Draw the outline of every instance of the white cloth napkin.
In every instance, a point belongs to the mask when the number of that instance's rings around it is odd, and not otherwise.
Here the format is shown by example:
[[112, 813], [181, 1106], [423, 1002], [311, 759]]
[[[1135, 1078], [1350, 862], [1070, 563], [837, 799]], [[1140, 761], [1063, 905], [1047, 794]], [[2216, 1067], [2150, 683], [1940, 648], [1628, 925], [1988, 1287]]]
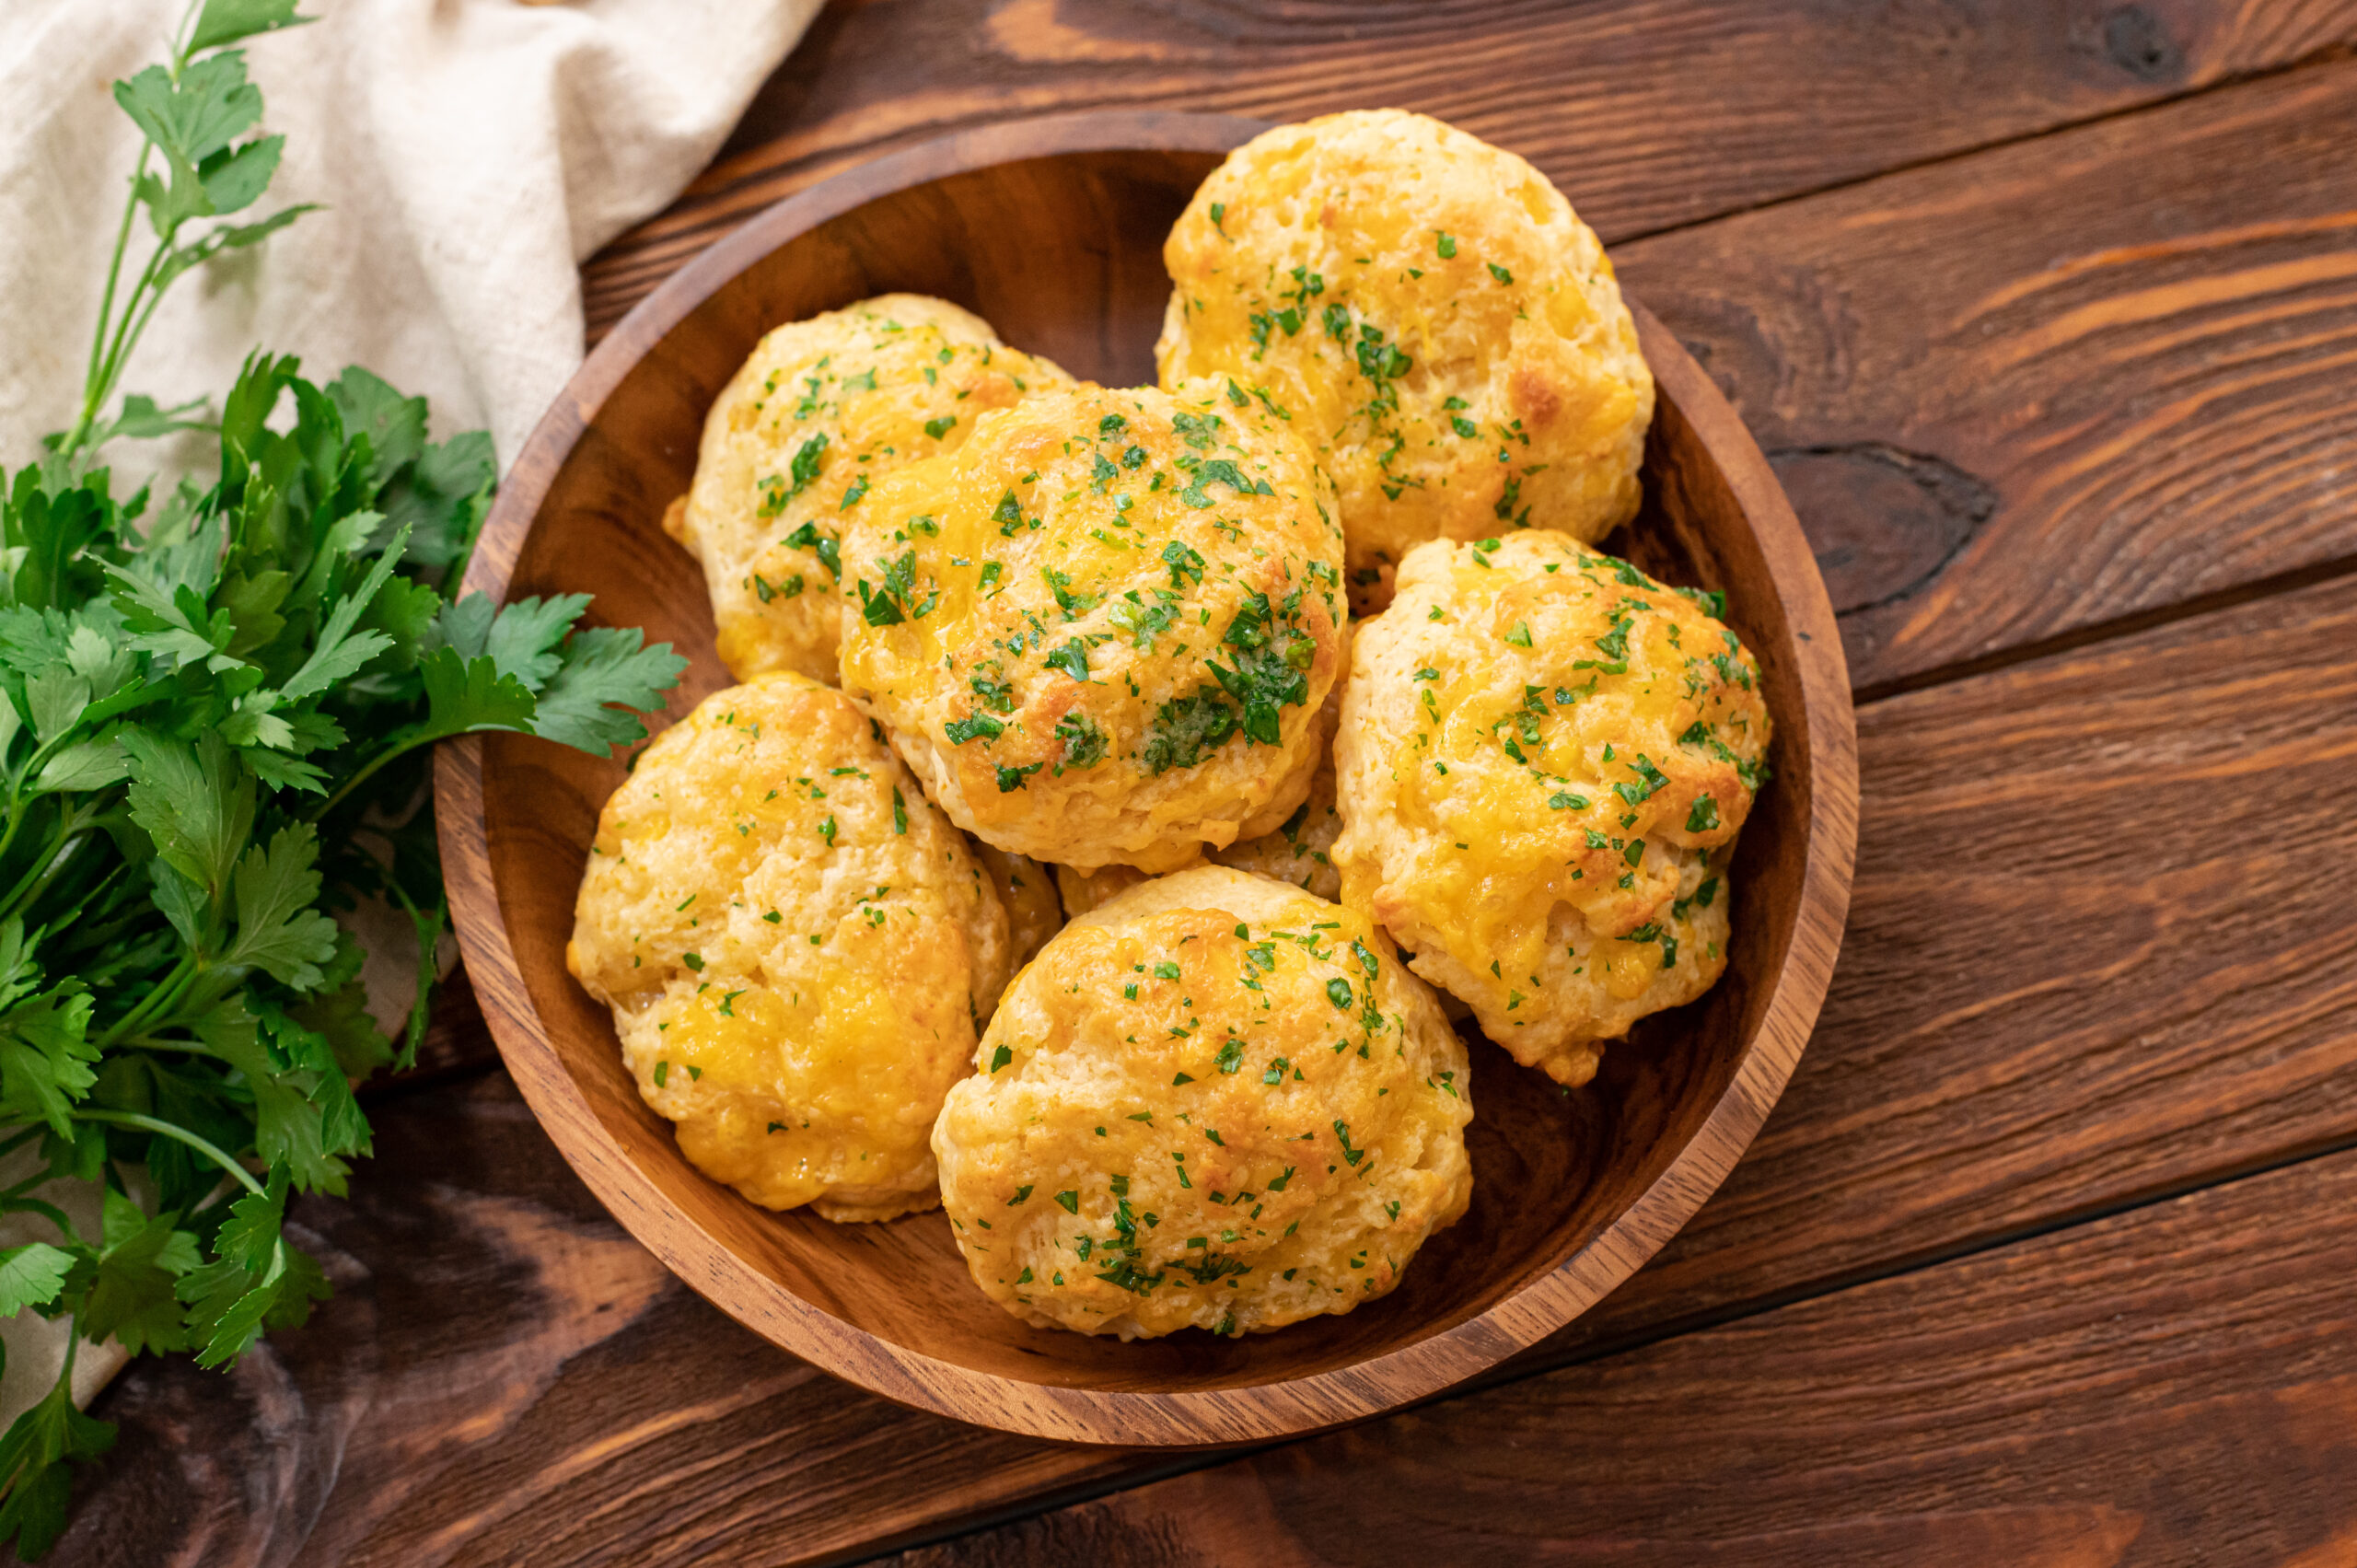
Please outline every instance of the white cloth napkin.
[[[436, 435], [489, 427], [504, 468], [584, 354], [577, 264], [623, 228], [662, 208], [709, 162], [761, 84], [807, 25], [820, 0], [584, 0], [561, 6], [505, 0], [309, 0], [318, 23], [247, 41], [247, 68], [266, 99], [265, 128], [286, 134], [283, 167], [251, 217], [299, 201], [322, 205], [253, 250], [236, 252], [180, 283], [154, 319], [122, 384], [166, 405], [226, 390], [245, 354], [258, 345], [297, 354], [319, 380], [357, 363], [431, 403]], [[137, 134], [108, 87], [162, 57], [186, 0], [10, 0], [0, 41], [0, 298], [8, 352], [0, 357], [0, 463], [22, 464], [40, 436], [71, 423]]]
[[[435, 436], [488, 427], [503, 470], [585, 354], [578, 263], [625, 227], [662, 208], [711, 160], [759, 87], [807, 27], [821, 0], [309, 0], [317, 23], [248, 41], [247, 68], [266, 99], [264, 126], [287, 137], [282, 168], [250, 219], [300, 201], [322, 206], [265, 241], [181, 280], [152, 321], [122, 385], [167, 405], [225, 392], [245, 355], [257, 346], [297, 354], [319, 381], [355, 363], [430, 401]], [[138, 136], [108, 88], [163, 57], [187, 0], [6, 0], [0, 79], [0, 469], [32, 460], [41, 436], [71, 424]], [[64, 1326], [28, 1316], [0, 1324], [7, 1353], [0, 1424], [11, 1420], [52, 1384], [64, 1351]], [[124, 1359], [112, 1343], [77, 1357], [75, 1396], [86, 1403]], [[108, 456], [129, 474], [178, 466], [159, 444], [119, 443]], [[54, 1237], [46, 1221], [0, 1215], [0, 1247]], [[43, 1191], [95, 1234], [97, 1193]]]

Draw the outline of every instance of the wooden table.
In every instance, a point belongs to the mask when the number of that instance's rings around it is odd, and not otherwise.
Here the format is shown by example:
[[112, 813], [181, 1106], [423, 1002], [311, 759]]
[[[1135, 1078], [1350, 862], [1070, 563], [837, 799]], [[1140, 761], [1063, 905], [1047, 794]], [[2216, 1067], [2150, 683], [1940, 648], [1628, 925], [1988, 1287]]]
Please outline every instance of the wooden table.
[[951, 127], [1079, 107], [1163, 105], [1286, 117], [1386, 102], [1430, 110], [1534, 157], [1607, 238], [1628, 282], [1720, 379], [1776, 461], [1826, 567], [1857, 684], [1864, 809], [1852, 917], [1835, 988], [1799, 1074], [1755, 1149], [1683, 1236], [1600, 1308], [1482, 1388], [1365, 1427], [1241, 1456], [1141, 1457], [1013, 1440], [892, 1408], [795, 1363], [704, 1306], [627, 1237], [556, 1157], [456, 997], [443, 1014], [444, 1074], [377, 1099], [377, 1149], [349, 1200], [298, 1207], [340, 1289], [333, 1304], [226, 1376], [146, 1361], [100, 1401], [124, 1431], [55, 1563], [806, 1563], [911, 1551], [909, 1562], [2357, 1562], [2357, 0], [1602, 1], [1576, 6], [1353, 0], [874, 0], [829, 9], [694, 191], [586, 269], [595, 331], [745, 214], [847, 164]]

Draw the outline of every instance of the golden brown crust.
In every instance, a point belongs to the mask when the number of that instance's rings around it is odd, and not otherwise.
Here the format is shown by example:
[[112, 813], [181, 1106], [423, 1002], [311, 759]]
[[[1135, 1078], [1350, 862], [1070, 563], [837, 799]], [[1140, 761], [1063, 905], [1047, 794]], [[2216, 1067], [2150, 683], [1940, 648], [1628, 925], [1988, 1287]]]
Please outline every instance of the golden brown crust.
[[1470, 1005], [1485, 1032], [1516, 1057], [1572, 1084], [1592, 1075], [1602, 1040], [1624, 1035], [1636, 1018], [1700, 995], [1724, 970], [1728, 904], [1723, 871], [1763, 773], [1771, 726], [1752, 655], [1701, 603], [1560, 533], [1535, 529], [1470, 545], [1434, 540], [1409, 552], [1392, 607], [1359, 627], [1336, 750], [1337, 793], [1345, 829], [1333, 846], [1347, 904], [1368, 912], [1415, 953], [1413, 968]]
[[1338, 491], [1355, 603], [1380, 609], [1405, 550], [1428, 538], [1472, 539], [1534, 523], [1593, 540], [1633, 515], [1654, 389], [1608, 260], [1559, 192], [1524, 160], [1425, 116], [1376, 110], [1331, 115], [1267, 132], [1237, 150], [1202, 185], [1165, 244], [1174, 290], [1156, 354], [1163, 380], [1225, 374], [1285, 413], [1331, 474]]
[[1315, 714], [1341, 671], [1341, 542], [1326, 482], [1301, 448], [1253, 403], [1239, 407], [1214, 389], [1085, 389], [1040, 395], [983, 419], [959, 452], [904, 470], [877, 488], [845, 533], [843, 566], [861, 610], [847, 617], [840, 664], [844, 689], [877, 717], [935, 801], [967, 831], [1006, 850], [1089, 871], [1111, 863], [1165, 871], [1291, 814], [1317, 767]]
[[1132, 1338], [1191, 1328], [1252, 1333], [1354, 1307], [1388, 1292], [1423, 1239], [1464, 1213], [1471, 1187], [1462, 1132], [1471, 1115], [1467, 1058], [1426, 987], [1405, 970], [1387, 937], [1363, 918], [1289, 887], [1223, 867], [1203, 867], [1141, 884], [1064, 929], [1015, 983], [979, 1049], [979, 1074], [952, 1091], [934, 1135], [946, 1207], [973, 1277], [986, 1293], [1029, 1323]]
[[708, 414], [692, 490], [664, 515], [664, 529], [700, 558], [711, 594], [721, 660], [739, 679], [771, 669], [793, 669], [830, 684], [835, 680], [840, 596], [838, 543], [843, 520], [875, 484], [902, 465], [962, 445], [981, 412], [1018, 401], [1028, 390], [1073, 384], [1061, 368], [1002, 344], [987, 323], [945, 300], [889, 294], [778, 328], [763, 337]]
[[580, 889], [567, 965], [591, 995], [612, 1009], [626, 1063], [649, 1106], [676, 1123], [681, 1150], [704, 1173], [772, 1209], [809, 1202], [829, 1219], [882, 1219], [936, 1202], [928, 1134], [945, 1092], [970, 1066], [977, 1023], [1004, 986], [1011, 968], [1006, 912], [963, 842], [842, 694], [789, 672], [774, 672], [710, 697], [648, 747], [604, 809]]

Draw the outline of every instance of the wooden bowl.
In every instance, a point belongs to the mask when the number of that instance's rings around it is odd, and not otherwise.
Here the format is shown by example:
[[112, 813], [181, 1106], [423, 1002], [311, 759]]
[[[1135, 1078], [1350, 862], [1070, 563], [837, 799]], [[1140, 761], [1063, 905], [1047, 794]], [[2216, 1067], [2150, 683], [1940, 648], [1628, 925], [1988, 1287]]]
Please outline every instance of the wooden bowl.
[[[1642, 517], [1612, 543], [1672, 582], [1724, 588], [1731, 620], [1759, 656], [1776, 727], [1773, 778], [1750, 819], [1733, 873], [1735, 931], [1726, 977], [1704, 1001], [1652, 1019], [1585, 1090], [1568, 1095], [1475, 1040], [1471, 1211], [1425, 1246], [1393, 1295], [1352, 1312], [1235, 1342], [1195, 1332], [1132, 1344], [1022, 1326], [972, 1285], [939, 1211], [873, 1226], [762, 1211], [691, 1169], [624, 1071], [609, 1016], [572, 981], [563, 957], [587, 843], [623, 764], [506, 734], [447, 745], [437, 760], [436, 800], [449, 893], [469, 972], [510, 1071], [559, 1149], [625, 1226], [695, 1289], [777, 1345], [888, 1398], [972, 1423], [1084, 1443], [1193, 1446], [1272, 1438], [1372, 1415], [1469, 1377], [1567, 1323], [1655, 1253], [1727, 1174], [1781, 1094], [1813, 1025], [1840, 946], [1854, 845], [1853, 723], [1840, 645], [1813, 557], [1770, 470], [1720, 393], [1655, 319], [1638, 309], [1641, 340], [1659, 382]], [[1224, 116], [1109, 113], [1013, 124], [954, 135], [854, 169], [774, 205], [675, 274], [599, 344], [531, 437], [504, 485], [465, 581], [496, 598], [586, 590], [601, 622], [642, 626], [694, 659], [671, 713], [726, 684], [697, 565], [657, 528], [664, 506], [688, 486], [708, 404], [768, 328], [888, 290], [937, 294], [981, 312], [1010, 342], [1111, 386], [1147, 384], [1168, 284], [1159, 256], [1164, 235], [1203, 175], [1261, 125]]]

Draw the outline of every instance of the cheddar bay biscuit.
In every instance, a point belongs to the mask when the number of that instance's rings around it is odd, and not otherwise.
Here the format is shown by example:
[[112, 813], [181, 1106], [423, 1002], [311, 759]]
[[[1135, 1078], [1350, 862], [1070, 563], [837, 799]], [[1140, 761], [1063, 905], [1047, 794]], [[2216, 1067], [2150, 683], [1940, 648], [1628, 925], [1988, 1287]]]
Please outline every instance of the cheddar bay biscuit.
[[592, 996], [611, 1008], [626, 1063], [646, 1103], [675, 1123], [682, 1153], [704, 1173], [772, 1209], [810, 1204], [830, 1220], [886, 1219], [937, 1202], [928, 1136], [945, 1092], [969, 1068], [975, 1040], [1013, 968], [1005, 910], [963, 842], [842, 694], [794, 673], [775, 672], [712, 696], [651, 743], [603, 810], [580, 889], [567, 966]]
[[1327, 483], [1300, 447], [1254, 402], [1208, 384], [1171, 395], [1154, 389], [1050, 392], [982, 418], [959, 451], [907, 468], [881, 483], [852, 517], [842, 542], [848, 604], [839, 667], [844, 690], [877, 717], [931, 796], [961, 828], [1004, 850], [1088, 872], [1111, 864], [1160, 872], [1282, 823], [1300, 804], [1318, 764], [1318, 712], [1341, 670], [1341, 545]]
[[1066, 927], [1011, 987], [978, 1051], [978, 1073], [951, 1091], [934, 1136], [946, 1209], [976, 1283], [1026, 1322], [1132, 1339], [1192, 1327], [1230, 1334], [1268, 1330], [1318, 1314], [1348, 1311], [1391, 1290], [1424, 1239], [1465, 1212], [1472, 1181], [1462, 1133], [1471, 1116], [1467, 1056], [1427, 988], [1403, 969], [1388, 939], [1364, 918], [1287, 886], [1224, 867], [1202, 867], [1138, 885]]
[[1425, 116], [1378, 110], [1334, 114], [1263, 133], [1230, 156], [1199, 190], [1165, 243], [1173, 292], [1156, 355], [1163, 379], [1229, 375], [1291, 422], [1337, 484], [1355, 603], [1379, 609], [1406, 550], [1435, 536], [1468, 540], [1537, 522], [1593, 540], [1636, 512], [1639, 466], [1655, 393], [1609, 262], [1596, 237], [1546, 178], [1522, 159]]
[[1573, 1086], [1592, 1076], [1605, 1040], [1624, 1035], [1638, 1017], [1701, 994], [1724, 969], [1730, 898], [1724, 869], [1765, 772], [1771, 726], [1753, 656], [1713, 614], [1713, 597], [1669, 588], [1559, 532], [1533, 530], [1470, 544], [1430, 541], [1407, 555], [1392, 607], [1359, 627], [1336, 751], [1337, 793], [1345, 827], [1333, 847], [1346, 904], [1369, 912], [1415, 954], [1411, 967], [1471, 1006], [1485, 1033], [1522, 1062]]

